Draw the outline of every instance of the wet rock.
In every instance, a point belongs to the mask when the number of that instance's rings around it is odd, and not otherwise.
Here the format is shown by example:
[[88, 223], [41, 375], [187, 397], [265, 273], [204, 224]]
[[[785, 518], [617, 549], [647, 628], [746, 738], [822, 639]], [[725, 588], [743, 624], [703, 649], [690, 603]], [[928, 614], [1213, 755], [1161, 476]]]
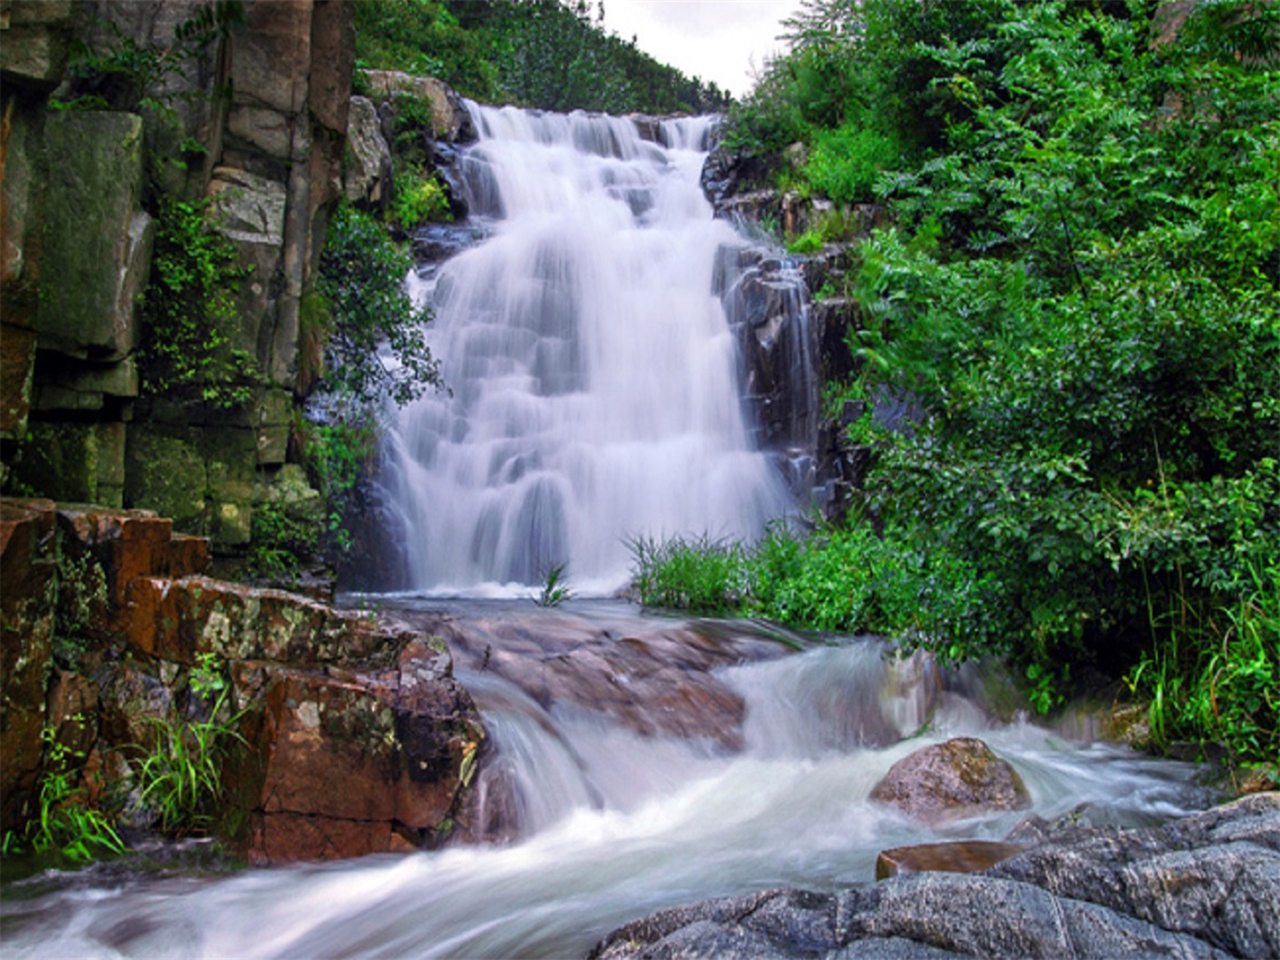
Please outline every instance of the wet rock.
[[1280, 806], [1280, 794], [1256, 796], [1154, 829], [1087, 828], [1011, 858], [983, 874], [921, 873], [833, 893], [778, 890], [673, 908], [629, 924], [608, 935], [591, 954], [601, 958], [720, 956], [801, 957], [1162, 957], [1268, 957], [1280, 954]]
[[1057, 897], [1093, 902], [1168, 929], [1196, 936], [1238, 957], [1280, 956], [1280, 868], [1280, 793], [1257, 794], [1159, 828], [1140, 830], [1082, 827], [1058, 833], [1048, 842], [993, 869], [993, 875], [1042, 887]]
[[665, 736], [707, 740], [728, 751], [742, 748], [744, 708], [742, 698], [713, 674], [716, 667], [781, 656], [787, 650], [772, 640], [718, 635], [714, 629], [655, 621], [652, 629], [637, 633], [633, 622], [617, 633], [595, 621], [581, 620], [568, 611], [522, 611], [515, 618], [469, 619], [462, 625], [443, 615], [401, 615], [422, 633], [437, 633], [446, 638], [462, 668], [494, 672], [519, 687], [542, 707], [570, 704], [606, 715], [644, 736]]
[[971, 840], [931, 844], [923, 844], [889, 849], [879, 853], [876, 863], [875, 874], [877, 880], [910, 873], [935, 872], [974, 873], [983, 871], [1023, 851], [1025, 847], [1014, 843]]
[[452, 662], [445, 647], [418, 640], [406, 645], [395, 668], [373, 672], [337, 670], [305, 671], [272, 664], [242, 664], [237, 671], [237, 688], [260, 689], [264, 707], [248, 764], [238, 773], [239, 806], [251, 810], [241, 839], [251, 860], [264, 863], [348, 857], [422, 846], [448, 827], [448, 818], [473, 776], [485, 735], [471, 698], [452, 676]]
[[910, 816], [928, 823], [936, 823], [994, 811], [1023, 809], [1030, 806], [1030, 799], [1022, 779], [1009, 764], [995, 755], [985, 743], [974, 738], [955, 738], [945, 742], [920, 749], [894, 764], [885, 776], [871, 791], [871, 799], [893, 806]]

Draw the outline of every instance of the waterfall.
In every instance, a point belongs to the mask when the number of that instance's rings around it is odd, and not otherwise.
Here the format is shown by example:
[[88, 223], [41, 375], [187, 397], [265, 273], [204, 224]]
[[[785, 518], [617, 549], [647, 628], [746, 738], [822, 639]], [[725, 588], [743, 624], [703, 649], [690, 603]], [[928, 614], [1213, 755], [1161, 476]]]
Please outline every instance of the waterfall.
[[474, 593], [539, 582], [553, 564], [566, 564], [578, 592], [611, 592], [628, 580], [628, 538], [706, 533], [714, 537], [752, 538], [791, 505], [781, 473], [757, 447], [743, 408], [739, 346], [712, 286], [718, 252], [746, 245], [727, 223], [715, 219], [698, 183], [712, 120], [696, 118], [662, 121], [652, 142], [627, 118], [472, 107], [480, 138], [458, 165], [472, 219], [483, 223], [488, 238], [410, 283], [435, 313], [429, 339], [451, 393], [430, 396], [401, 411], [391, 437], [388, 488], [406, 534], [410, 582], [415, 589]]

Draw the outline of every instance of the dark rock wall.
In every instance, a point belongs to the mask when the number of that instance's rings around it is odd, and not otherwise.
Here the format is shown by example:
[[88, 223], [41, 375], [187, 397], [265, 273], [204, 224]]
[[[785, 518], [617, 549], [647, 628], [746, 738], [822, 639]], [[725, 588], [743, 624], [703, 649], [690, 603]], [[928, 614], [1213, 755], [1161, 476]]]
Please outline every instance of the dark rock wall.
[[[218, 552], [241, 550], [249, 539], [252, 513], [289, 457], [289, 434], [300, 381], [300, 301], [313, 280], [329, 214], [341, 193], [354, 42], [350, 5], [336, 0], [246, 0], [244, 21], [163, 80], [155, 92], [171, 108], [164, 111], [52, 111], [48, 99], [66, 79], [68, 51], [76, 40], [103, 51], [124, 37], [141, 46], [169, 48], [179, 25], [203, 5], [197, 0], [7, 0], [0, 7], [0, 71], [3, 77], [3, 228], [0, 429], [4, 468], [17, 489], [34, 489], [61, 499], [159, 508], [189, 532], [210, 535]], [[239, 410], [210, 412], [146, 399], [137, 372], [138, 296], [147, 282], [154, 225], [148, 213], [162, 198], [195, 199], [208, 196], [213, 225], [231, 240], [251, 274], [242, 285], [231, 343], [255, 356], [264, 383], [253, 402]]]

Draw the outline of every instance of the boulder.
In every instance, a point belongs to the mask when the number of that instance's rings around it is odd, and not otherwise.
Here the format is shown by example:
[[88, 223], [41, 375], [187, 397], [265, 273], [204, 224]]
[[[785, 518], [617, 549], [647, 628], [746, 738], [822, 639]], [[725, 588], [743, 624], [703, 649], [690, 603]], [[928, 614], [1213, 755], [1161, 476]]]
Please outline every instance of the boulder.
[[42, 343], [76, 356], [122, 359], [138, 342], [138, 330], [133, 318], [135, 303], [146, 281], [153, 228], [150, 218], [138, 208], [142, 176], [142, 119], [134, 114], [104, 111], [64, 111], [50, 113], [45, 124], [45, 145], [50, 161], [41, 267], [40, 305], [35, 321]]
[[252, 587], [196, 575], [177, 580], [160, 576], [134, 577], [127, 586], [126, 633], [128, 642], [137, 653], [184, 665], [194, 664], [198, 654], [214, 654], [221, 660], [248, 660], [305, 665], [348, 662], [385, 662], [412, 636], [406, 628], [385, 626], [380, 620], [357, 611], [338, 610], [286, 591]]
[[343, 194], [350, 201], [357, 204], [380, 205], [388, 199], [391, 174], [391, 152], [382, 132], [376, 106], [366, 97], [352, 96], [348, 115], [347, 148], [343, 173]]
[[444, 83], [436, 78], [417, 76], [397, 71], [369, 70], [366, 75], [373, 98], [379, 100], [393, 100], [398, 96], [408, 96], [426, 103], [431, 109], [431, 138], [452, 143], [465, 143], [476, 139], [477, 135], [471, 116], [460, 96]]
[[1008, 763], [995, 755], [985, 743], [974, 738], [956, 738], [920, 749], [894, 764], [885, 776], [871, 791], [871, 799], [896, 807], [909, 816], [927, 823], [937, 823], [996, 811], [1024, 809], [1030, 805], [1030, 798], [1020, 776]]
[[444, 645], [415, 639], [405, 646], [393, 668], [376, 672], [333, 670], [321, 673], [252, 662], [237, 664], [237, 688], [260, 688], [264, 707], [247, 774], [237, 786], [241, 806], [251, 810], [241, 835], [249, 858], [258, 864], [347, 857], [423, 846], [449, 830], [449, 815], [472, 777], [485, 733], [471, 698], [452, 676], [452, 662]]
[[1259, 795], [1154, 829], [1087, 828], [1009, 859], [983, 874], [919, 873], [831, 893], [779, 889], [664, 910], [611, 932], [591, 953], [594, 958], [725, 956], [791, 958], [823, 956], [834, 958], [1069, 957], [1274, 957], [1280, 952], [1280, 794]]

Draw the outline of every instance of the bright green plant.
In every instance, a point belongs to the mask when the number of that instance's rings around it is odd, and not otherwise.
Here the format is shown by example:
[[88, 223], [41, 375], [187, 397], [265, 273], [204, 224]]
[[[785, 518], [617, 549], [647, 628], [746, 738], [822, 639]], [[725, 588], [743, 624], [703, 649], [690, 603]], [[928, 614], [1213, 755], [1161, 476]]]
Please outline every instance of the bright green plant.
[[452, 215], [447, 195], [435, 176], [426, 176], [411, 169], [397, 174], [394, 184], [393, 199], [387, 213], [388, 220], [402, 229], [407, 230], [429, 221], [452, 221]]
[[726, 613], [738, 607], [746, 586], [743, 550], [738, 543], [703, 535], [696, 537], [675, 537], [662, 542], [650, 537], [636, 537], [627, 542], [632, 555], [633, 581], [643, 604], [661, 608], [684, 609], [700, 613]]
[[555, 607], [572, 598], [572, 591], [564, 584], [565, 564], [553, 564], [546, 572], [541, 590], [538, 596], [534, 598], [536, 604], [543, 607]]
[[801, 233], [787, 243], [787, 250], [794, 254], [806, 255], [818, 252], [823, 246], [823, 237], [817, 229], [810, 229]]
[[223, 792], [222, 768], [235, 742], [246, 744], [236, 727], [244, 711], [232, 712], [227, 702], [230, 692], [214, 657], [206, 655], [198, 661], [188, 682], [192, 696], [208, 714], [204, 718], [173, 721], [162, 718], [149, 718], [155, 737], [155, 743], [136, 769], [142, 804], [155, 813], [162, 828], [167, 832], [179, 835], [207, 829], [216, 804]]
[[209, 226], [205, 218], [206, 203], [165, 200], [160, 209], [149, 282], [142, 303], [143, 336], [141, 354], [143, 389], [150, 395], [226, 409], [247, 404], [262, 381], [254, 355], [233, 345], [232, 335], [239, 323], [235, 298], [249, 270], [241, 266], [233, 244]]
[[[126, 849], [109, 816], [89, 801], [83, 788], [75, 785], [85, 754], [73, 750], [59, 740], [54, 729], [47, 726], [40, 734], [46, 746], [44, 770], [40, 784], [38, 816], [28, 824], [26, 835], [31, 848], [36, 854], [55, 853], [75, 862], [86, 862], [105, 855], [122, 854]], [[16, 850], [17, 845], [10, 836], [6, 836], [6, 848]]]
[[306, 424], [304, 428], [306, 458], [309, 476], [325, 499], [328, 508], [325, 519], [325, 532], [333, 546], [341, 552], [350, 550], [351, 537], [344, 525], [346, 517], [352, 515], [359, 505], [360, 483], [370, 467], [377, 450], [377, 435], [375, 421], [363, 420], [356, 422], [341, 421], [325, 424]]

